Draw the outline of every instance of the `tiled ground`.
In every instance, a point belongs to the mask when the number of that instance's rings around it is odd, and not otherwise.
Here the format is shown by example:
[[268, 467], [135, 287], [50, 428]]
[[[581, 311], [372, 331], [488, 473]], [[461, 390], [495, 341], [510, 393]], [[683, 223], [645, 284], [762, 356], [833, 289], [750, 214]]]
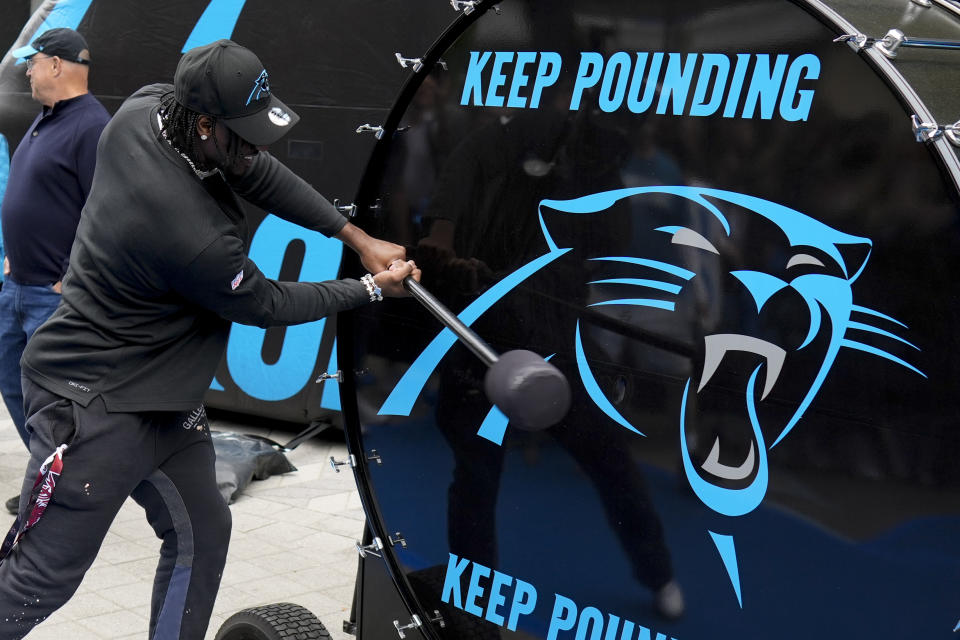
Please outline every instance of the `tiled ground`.
[[[304, 605], [320, 618], [336, 640], [352, 639], [342, 631], [342, 622], [350, 614], [357, 564], [356, 540], [361, 536], [364, 518], [351, 472], [335, 473], [329, 465], [329, 456], [347, 457], [341, 434], [328, 432], [302, 444], [286, 455], [299, 471], [251, 483], [232, 507], [233, 533], [223, 580], [206, 640], [212, 640], [223, 621], [242, 608], [285, 601]], [[74, 598], [28, 636], [29, 640], [57, 640], [146, 639], [152, 578], [160, 547], [139, 506], [129, 499], [113, 524], [98, 557]], [[18, 493], [27, 454], [0, 402], [0, 499]], [[213, 430], [260, 434], [285, 443], [294, 433], [230, 422], [213, 416]], [[0, 512], [0, 523], [12, 523], [12, 517]]]

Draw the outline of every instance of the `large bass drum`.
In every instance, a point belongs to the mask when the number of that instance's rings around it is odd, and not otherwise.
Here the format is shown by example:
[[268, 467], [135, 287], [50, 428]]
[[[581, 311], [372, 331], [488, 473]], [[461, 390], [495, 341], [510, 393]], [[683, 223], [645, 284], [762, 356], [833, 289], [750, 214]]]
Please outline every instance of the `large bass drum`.
[[428, 638], [659, 639], [949, 638], [960, 625], [960, 397], [958, 383], [960, 236], [958, 220], [960, 85], [960, 8], [952, 0], [732, 0], [646, 1], [504, 0], [499, 3], [453, 2], [465, 15], [410, 69], [410, 78], [382, 131], [358, 197], [359, 224], [372, 234], [404, 244], [423, 270], [423, 283], [499, 352], [525, 348], [550, 359], [570, 380], [574, 402], [565, 420], [545, 430], [521, 431], [490, 403], [482, 390], [486, 367], [412, 299], [376, 303], [342, 318], [338, 326], [348, 438], [370, 526], [412, 617], [395, 626]]

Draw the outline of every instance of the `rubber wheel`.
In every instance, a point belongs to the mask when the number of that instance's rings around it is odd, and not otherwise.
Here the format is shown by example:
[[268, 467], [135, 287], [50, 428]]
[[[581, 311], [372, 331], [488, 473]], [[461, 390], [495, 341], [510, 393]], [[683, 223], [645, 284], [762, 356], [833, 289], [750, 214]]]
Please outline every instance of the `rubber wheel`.
[[242, 610], [227, 619], [216, 635], [215, 640], [330, 640], [331, 636], [317, 617], [304, 607], [290, 603], [278, 603]]

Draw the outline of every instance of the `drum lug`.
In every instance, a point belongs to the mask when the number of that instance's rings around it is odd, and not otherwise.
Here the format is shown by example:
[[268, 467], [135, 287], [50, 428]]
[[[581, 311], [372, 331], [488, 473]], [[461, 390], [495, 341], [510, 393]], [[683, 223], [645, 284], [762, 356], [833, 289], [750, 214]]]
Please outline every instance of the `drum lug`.
[[[451, 5], [455, 11], [462, 11], [466, 15], [471, 14], [479, 3], [479, 0], [450, 0]], [[501, 10], [498, 5], [494, 5], [493, 10], [497, 15], [501, 15]]]
[[[405, 625], [400, 625], [399, 620], [394, 620], [393, 624], [397, 631], [399, 638], [403, 639], [406, 638], [405, 631], [424, 626], [418, 615], [413, 614], [410, 623]], [[439, 628], [445, 628], [445, 623], [438, 610], [434, 610], [434, 616], [429, 618], [429, 622], [436, 624]]]
[[945, 136], [947, 139], [953, 146], [960, 147], [960, 121], [951, 126], [945, 127]]
[[450, 0], [451, 5], [455, 11], [462, 11], [466, 16], [473, 12], [477, 3], [472, 0]]
[[861, 49], [873, 46], [889, 59], [893, 59], [897, 57], [897, 51], [907, 40], [905, 34], [898, 29], [890, 29], [887, 33], [885, 37], [880, 39], [868, 37], [863, 34], [846, 34], [834, 39], [834, 42], [854, 42], [857, 47]]
[[395, 532], [393, 536], [388, 536], [388, 539], [392, 547], [398, 545], [403, 549], [407, 548], [407, 543], [402, 533], [398, 531], [399, 532]]
[[357, 206], [353, 203], [346, 205], [341, 205], [339, 199], [334, 199], [333, 205], [340, 213], [345, 215], [351, 218], [355, 217], [357, 212]]
[[356, 545], [357, 551], [361, 558], [365, 558], [369, 555], [380, 558], [383, 556], [378, 552], [382, 551], [383, 547], [381, 540], [377, 537], [374, 537], [371, 545], [363, 545], [357, 540]]
[[[422, 58], [409, 58], [403, 57], [401, 53], [397, 52], [396, 51], [395, 56], [398, 62], [403, 68], [407, 68], [408, 66], [412, 66], [414, 73], [419, 72], [423, 67]], [[448, 70], [448, 66], [446, 62], [438, 59], [437, 64], [444, 70]]]
[[884, 38], [877, 41], [876, 48], [885, 56], [890, 59], [896, 58], [898, 48], [906, 42], [906, 37], [904, 33], [898, 29], [890, 29]]
[[[366, 206], [363, 210], [368, 211], [370, 215], [376, 218], [380, 215], [382, 208], [382, 202], [379, 197], [374, 203]], [[354, 375], [358, 378], [369, 372], [369, 369], [358, 369], [354, 371]], [[361, 207], [357, 207], [358, 213], [361, 209]], [[398, 129], [398, 133], [403, 131]]]
[[938, 125], [932, 122], [922, 122], [916, 114], [911, 117], [912, 128], [917, 142], [925, 142], [939, 139], [941, 136], [946, 138], [952, 145], [960, 147], [960, 121], [950, 125]]
[[339, 467], [347, 465], [354, 469], [357, 465], [356, 457], [351, 453], [346, 461], [340, 461], [336, 460], [332, 455], [330, 458], [330, 464], [334, 471], [338, 473], [340, 472]]
[[[337, 370], [336, 372], [332, 373], [322, 373], [317, 379], [314, 383], [319, 383], [328, 380], [333, 380], [339, 383], [343, 383], [343, 374], [341, 370]], [[337, 203], [336, 199], [334, 202]]]
[[381, 139], [383, 135], [384, 131], [383, 127], [379, 126], [374, 126], [368, 123], [359, 126], [356, 130], [356, 133], [372, 132], [377, 140]]
[[844, 34], [833, 39], [833, 42], [844, 42], [851, 43], [858, 49], [863, 49], [874, 44], [876, 39], [870, 38], [863, 34], [858, 33], [856, 34]]
[[445, 623], [441, 615], [438, 610], [434, 610], [434, 616], [429, 619], [429, 623], [430, 622], [436, 625], [440, 628], [445, 628]]
[[[375, 126], [368, 123], [359, 126], [355, 131], [357, 134], [368, 132], [372, 132], [377, 140], [381, 140], [384, 134], [384, 130], [382, 126]], [[405, 126], [403, 127], [399, 127], [393, 131], [396, 134], [400, 134], [410, 129], [410, 126]]]
[[372, 449], [367, 456], [367, 460], [376, 462], [377, 465], [381, 465], [383, 464], [381, 456], [378, 453], [376, 449]]
[[943, 133], [936, 123], [923, 123], [917, 115], [912, 115], [910, 119], [916, 142], [924, 142], [939, 138]]
[[860, 34], [845, 34], [835, 38], [833, 42], [852, 42], [858, 49], [862, 49], [873, 46], [889, 59], [895, 59], [901, 47], [915, 48], [960, 49], [960, 41], [909, 37], [900, 30], [895, 28], [889, 30], [883, 38], [873, 38]]
[[404, 58], [400, 52], [396, 52], [395, 57], [402, 68], [407, 68], [408, 66], [412, 66], [415, 73], [420, 71], [422, 67], [422, 58]]
[[398, 634], [399, 638], [403, 639], [406, 638], [405, 631], [424, 626], [418, 615], [413, 614], [410, 623], [401, 626], [399, 620], [393, 620], [393, 624]]

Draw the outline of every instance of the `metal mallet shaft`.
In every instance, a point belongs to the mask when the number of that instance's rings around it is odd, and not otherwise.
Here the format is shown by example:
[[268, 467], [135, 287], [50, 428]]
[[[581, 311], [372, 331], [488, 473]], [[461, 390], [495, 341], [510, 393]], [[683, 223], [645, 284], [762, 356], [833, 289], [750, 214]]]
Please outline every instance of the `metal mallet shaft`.
[[544, 429], [560, 421], [568, 412], [571, 397], [569, 384], [563, 374], [554, 366], [535, 353], [525, 350], [512, 350], [500, 356], [480, 337], [418, 282], [408, 275], [403, 282], [404, 288], [448, 329], [488, 367], [484, 382], [484, 387], [487, 397], [518, 427], [529, 430]]
[[499, 359], [498, 354], [480, 337], [417, 281], [408, 275], [403, 282], [404, 288], [441, 322], [445, 326], [453, 332], [463, 344], [469, 348], [475, 355], [489, 367], [494, 365]]

